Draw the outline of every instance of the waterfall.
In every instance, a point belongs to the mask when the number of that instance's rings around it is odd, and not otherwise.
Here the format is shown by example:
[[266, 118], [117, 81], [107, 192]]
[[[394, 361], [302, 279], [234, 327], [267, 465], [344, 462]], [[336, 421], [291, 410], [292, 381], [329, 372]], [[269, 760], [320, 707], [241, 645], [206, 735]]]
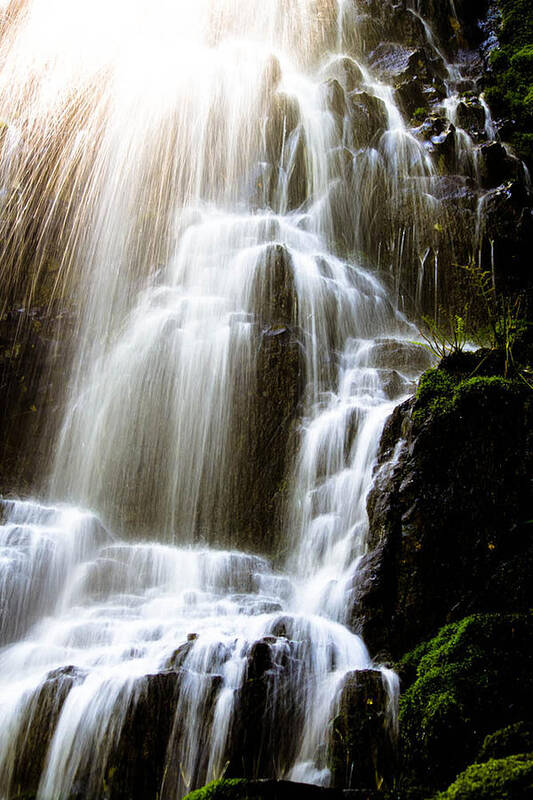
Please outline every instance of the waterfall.
[[82, 790], [86, 800], [101, 798], [130, 749], [137, 715], [160, 725], [161, 798], [171, 800], [223, 774], [284, 777], [328, 785], [327, 733], [345, 677], [355, 670], [381, 669], [393, 716], [397, 682], [387, 669], [374, 665], [362, 640], [353, 631], [349, 599], [367, 537], [366, 503], [382, 426], [396, 404], [411, 394], [419, 373], [431, 363], [405, 313], [401, 277], [410, 266], [419, 298], [440, 211], [432, 191], [437, 175], [431, 155], [405, 122], [391, 87], [370, 67], [354, 3], [336, 0], [29, 0], [3, 6], [0, 85], [3, 270], [30, 270], [34, 286], [53, 260], [58, 265], [52, 291], [76, 318], [75, 351], [65, 382], [65, 412], [50, 459], [46, 499], [5, 500], [0, 536], [0, 596], [3, 608], [0, 660], [0, 800], [11, 800], [23, 785], [40, 800], [64, 800]]

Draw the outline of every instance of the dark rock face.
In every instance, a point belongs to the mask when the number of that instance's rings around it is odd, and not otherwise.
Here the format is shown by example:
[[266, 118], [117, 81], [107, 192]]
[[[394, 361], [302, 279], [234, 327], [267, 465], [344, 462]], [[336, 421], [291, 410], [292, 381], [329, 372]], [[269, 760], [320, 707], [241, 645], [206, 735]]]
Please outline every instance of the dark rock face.
[[333, 722], [329, 748], [329, 759], [331, 766], [331, 781], [332, 787], [369, 790], [382, 790], [391, 784], [394, 764], [390, 730], [388, 724], [386, 704], [387, 700], [381, 673], [374, 670], [354, 671], [348, 674], [340, 695], [338, 712]]
[[486, 243], [485, 263], [493, 263], [493, 267], [498, 289], [505, 292], [517, 291], [525, 287], [531, 289], [533, 277], [531, 267], [531, 243], [533, 235], [533, 208], [529, 207], [530, 199], [522, 184], [512, 182], [495, 190], [486, 197], [485, 225], [486, 239], [492, 241], [491, 251]]
[[[178, 670], [152, 675], [147, 675], [139, 679], [133, 688], [117, 740], [108, 742], [110, 746], [106, 765], [102, 765], [102, 776], [95, 788], [94, 764], [82, 763], [75, 779], [72, 797], [94, 796], [93, 789], [102, 797], [111, 800], [142, 800], [158, 797], [164, 776], [168, 745], [179, 694], [179, 689], [182, 675]], [[17, 754], [11, 787], [13, 796], [33, 797], [36, 793], [45, 763], [46, 756], [65, 701], [70, 691], [84, 680], [85, 674], [75, 667], [65, 667], [50, 673], [40, 689], [31, 700], [25, 712], [26, 718], [14, 750]]]
[[[248, 473], [237, 476], [233, 494], [235, 505], [235, 530], [239, 532], [238, 541], [240, 547], [275, 555], [281, 540], [281, 518], [288, 491], [287, 480], [294, 453], [293, 427], [303, 390], [304, 372], [303, 351], [295, 328], [275, 325], [266, 328], [260, 334], [257, 357], [257, 383], [251, 394], [249, 417], [246, 421], [246, 428], [236, 439], [236, 445], [242, 452], [250, 466]], [[236, 418], [236, 425], [242, 424], [242, 420]]]
[[384, 429], [375, 484], [369, 497], [370, 551], [363, 559], [354, 590], [356, 624], [373, 653], [388, 652], [397, 655], [436, 631], [441, 625], [474, 612], [528, 609], [532, 601], [531, 584], [526, 577], [533, 563], [533, 550], [528, 532], [531, 507], [530, 477], [533, 458], [531, 443], [531, 409], [526, 386], [496, 378], [480, 378], [462, 381], [482, 358], [474, 355], [462, 375], [443, 369], [426, 373], [426, 381], [448, 380], [446, 392], [440, 387], [429, 402], [425, 394], [397, 408]]
[[0, 417], [0, 493], [22, 493], [35, 490], [49, 462], [49, 451], [53, 435], [60, 418], [62, 393], [64, 386], [65, 365], [69, 358], [72, 346], [73, 324], [66, 315], [61, 316], [55, 309], [42, 307], [28, 311], [13, 309], [4, 313], [0, 321], [0, 388], [2, 400], [2, 413]]
[[248, 653], [245, 680], [239, 691], [229, 744], [227, 776], [253, 778], [286, 773], [296, 758], [297, 738], [292, 732], [305, 723], [298, 708], [296, 689], [299, 666], [299, 648], [304, 647], [304, 643], [286, 641], [276, 658], [272, 646], [277, 638], [285, 636], [282, 619], [272, 635], [254, 643]]
[[238, 519], [244, 536], [240, 540], [249, 542], [253, 549], [271, 553], [277, 552], [281, 530], [281, 517], [286, 500], [287, 478], [293, 458], [293, 427], [304, 386], [304, 371], [303, 352], [296, 327], [298, 310], [290, 256], [282, 246], [273, 246], [266, 251], [261, 279], [260, 300], [257, 306], [262, 329], [258, 337], [257, 378], [250, 399], [251, 408], [242, 461], [250, 464], [248, 479], [235, 489], [235, 496], [240, 498]]
[[351, 111], [351, 115], [353, 126], [354, 139], [358, 147], [367, 147], [383, 134], [386, 128], [387, 122], [387, 118], [385, 105], [383, 101], [365, 92], [355, 91], [350, 95]]
[[110, 756], [105, 779], [105, 797], [115, 800], [143, 800], [158, 796], [162, 785], [167, 757], [167, 750], [178, 700], [181, 674], [176, 671], [144, 676], [139, 680], [126, 713], [125, 720], [119, 739]]
[[50, 673], [24, 710], [24, 719], [18, 739], [14, 744], [14, 750], [16, 757], [11, 785], [11, 790], [14, 795], [35, 796], [45, 763], [47, 753], [64, 703], [71, 689], [82, 682], [85, 676], [83, 672], [72, 666], [62, 668]]

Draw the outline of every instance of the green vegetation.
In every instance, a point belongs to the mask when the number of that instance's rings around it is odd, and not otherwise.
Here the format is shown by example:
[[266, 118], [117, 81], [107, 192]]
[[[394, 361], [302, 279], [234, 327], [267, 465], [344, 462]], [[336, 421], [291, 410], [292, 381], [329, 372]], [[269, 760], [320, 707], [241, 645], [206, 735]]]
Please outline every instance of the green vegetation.
[[485, 91], [486, 98], [496, 114], [513, 119], [513, 123], [509, 128], [509, 139], [519, 156], [531, 166], [533, 162], [533, 5], [530, 0], [497, 0], [503, 18], [499, 35], [500, 47], [492, 52], [490, 57], [491, 71]]
[[213, 781], [200, 789], [193, 791], [186, 796], [185, 800], [239, 800], [248, 796], [246, 791], [248, 783], [245, 779], [224, 779]]
[[498, 376], [483, 376], [463, 377], [440, 366], [424, 373], [420, 379], [413, 416], [413, 423], [418, 426], [424, 423], [429, 416], [457, 413], [475, 408], [481, 411], [484, 407], [492, 408], [497, 407], [506, 410], [515, 398], [521, 397], [523, 393], [523, 385], [516, 380], [511, 380]]
[[486, 737], [504, 726], [518, 722], [533, 701], [533, 682], [532, 657], [528, 645], [533, 629], [533, 614], [487, 614], [471, 616], [442, 628], [435, 638], [421, 645], [402, 659], [397, 667], [407, 688], [400, 700], [401, 745], [405, 776], [410, 783], [422, 785], [429, 780], [433, 786], [444, 787], [463, 769], [475, 760]]
[[492, 759], [500, 759], [518, 753], [533, 753], [533, 724], [522, 721], [508, 726], [487, 736], [478, 755], [477, 761], [482, 762]]
[[525, 800], [533, 795], [533, 756], [529, 754], [518, 754], [503, 759], [491, 760], [482, 764], [473, 764], [465, 770], [447, 790], [437, 795], [436, 800]]
[[429, 114], [428, 108], [424, 107], [419, 107], [414, 110], [413, 116], [413, 120], [417, 122], [423, 122]]
[[533, 325], [523, 318], [524, 292], [505, 294], [496, 290], [492, 272], [483, 269], [475, 262], [459, 267], [459, 276], [462, 280], [463, 298], [460, 314], [448, 309], [440, 309], [436, 318], [423, 317], [422, 335], [426, 342], [425, 346], [440, 360], [464, 352], [469, 342], [493, 351], [499, 351], [502, 361], [500, 372], [505, 377], [514, 376], [533, 389], [531, 363], [533, 352]]

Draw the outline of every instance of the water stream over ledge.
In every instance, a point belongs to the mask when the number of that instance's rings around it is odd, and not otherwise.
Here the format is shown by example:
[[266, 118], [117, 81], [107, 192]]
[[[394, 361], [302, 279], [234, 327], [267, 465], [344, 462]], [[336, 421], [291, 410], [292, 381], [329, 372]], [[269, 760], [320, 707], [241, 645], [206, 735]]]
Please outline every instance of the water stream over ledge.
[[[31, 754], [38, 800], [101, 799], [136, 709], [146, 696], [162, 698], [167, 724], [160, 800], [179, 799], [189, 790], [227, 773], [282, 777], [328, 785], [327, 733], [346, 674], [374, 667], [363, 642], [351, 629], [350, 590], [367, 543], [366, 500], [382, 426], [396, 404], [409, 395], [428, 358], [414, 343], [418, 332], [398, 309], [398, 298], [369, 267], [365, 244], [376, 230], [398, 223], [388, 234], [395, 256], [418, 263], [425, 233], [435, 227], [438, 209], [430, 190], [437, 175], [429, 152], [405, 124], [391, 88], [375, 77], [351, 34], [357, 23], [346, 0], [141, 0], [84, 2], [29, 0], [4, 34], [0, 94], [10, 147], [3, 150], [3, 179], [8, 187], [22, 174], [18, 198], [22, 220], [29, 207], [40, 220], [39, 244], [57, 235], [64, 244], [60, 265], [80, 312], [77, 353], [70, 371], [67, 408], [54, 453], [47, 501], [5, 501], [0, 537], [0, 596], [3, 606], [0, 660], [0, 799], [16, 796]], [[397, 686], [394, 674], [381, 667], [393, 729]], [[263, 712], [257, 740], [242, 726], [259, 707]], [[246, 695], [252, 681], [261, 680], [261, 700]], [[409, 220], [409, 244], [401, 234], [400, 218]], [[258, 444], [257, 427], [269, 432]]]

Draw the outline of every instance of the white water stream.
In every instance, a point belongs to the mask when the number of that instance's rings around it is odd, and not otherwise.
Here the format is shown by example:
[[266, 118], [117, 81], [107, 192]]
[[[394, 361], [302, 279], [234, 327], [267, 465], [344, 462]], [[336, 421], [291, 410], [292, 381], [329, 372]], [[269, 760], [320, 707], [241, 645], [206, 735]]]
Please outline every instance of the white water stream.
[[[428, 190], [436, 174], [429, 155], [405, 125], [390, 88], [374, 78], [361, 51], [345, 52], [350, 3], [333, 0], [33, 0], [12, 5], [1, 49], [0, 109], [7, 126], [1, 174], [7, 191], [17, 185], [15, 233], [31, 213], [40, 223], [36, 257], [45, 265], [49, 237], [61, 240], [60, 269], [80, 311], [79, 344], [69, 380], [67, 409], [55, 451], [48, 502], [7, 501], [0, 536], [0, 587], [4, 647], [0, 653], [0, 799], [9, 800], [18, 793], [20, 742], [54, 719], [37, 793], [39, 800], [67, 800], [83, 784], [84, 799], [101, 798], [112, 754], [143, 679], [173, 666], [183, 669], [161, 798], [173, 799], [223, 773], [232, 757], [232, 731], [255, 642], [269, 645], [268, 698], [260, 748], [272, 775], [325, 784], [330, 780], [324, 747], [338, 692], [348, 671], [373, 667], [363, 641], [349, 630], [348, 592], [366, 545], [366, 503], [382, 425], [396, 404], [409, 394], [425, 361], [411, 341], [418, 336], [378, 277], [363, 267], [361, 242], [400, 214], [408, 219], [413, 241], [435, 223], [435, 202]], [[288, 331], [298, 346], [302, 384], [296, 450], [280, 547], [269, 548], [276, 560], [238, 550], [240, 531], [234, 493], [248, 470], [262, 470], [237, 458], [239, 438], [249, 436], [255, 407], [259, 350], [264, 337]], [[56, 716], [40, 719], [36, 699], [52, 672], [68, 667], [76, 678]], [[363, 144], [353, 134], [353, 103], [368, 103], [368, 96], [384, 116]], [[270, 257], [274, 246], [289, 278], [281, 288]], [[381, 670], [394, 708], [395, 678]], [[280, 727], [288, 728], [292, 746], [284, 753]], [[190, 639], [178, 665], [174, 653]]]

